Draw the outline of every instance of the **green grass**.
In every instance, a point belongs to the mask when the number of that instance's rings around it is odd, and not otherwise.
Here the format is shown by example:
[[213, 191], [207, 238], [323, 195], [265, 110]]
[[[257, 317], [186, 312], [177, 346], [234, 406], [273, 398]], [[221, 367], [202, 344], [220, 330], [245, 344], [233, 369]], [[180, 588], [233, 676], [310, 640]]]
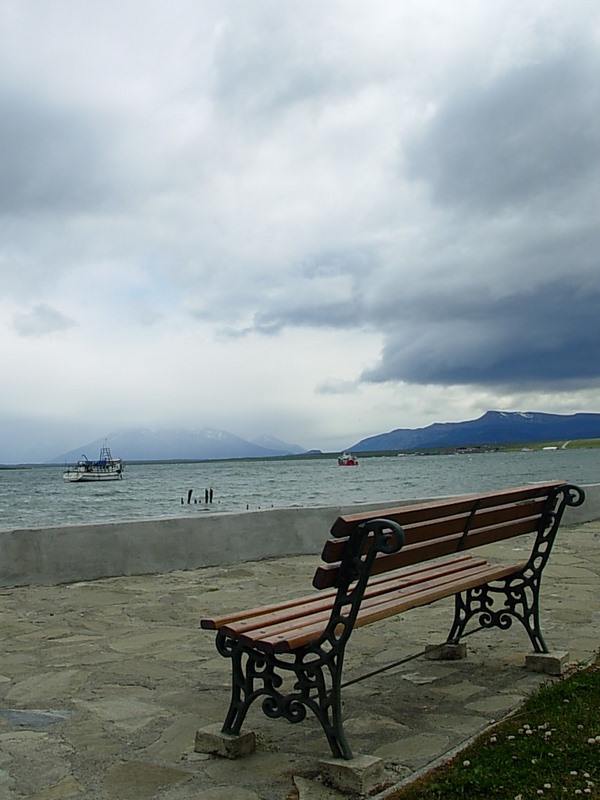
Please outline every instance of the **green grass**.
[[450, 762], [432, 771], [392, 796], [392, 800], [433, 800], [439, 798], [446, 800], [490, 798], [528, 800], [532, 798], [600, 798], [600, 654], [593, 664], [555, 682], [544, 685], [531, 696], [520, 710], [477, 739]]

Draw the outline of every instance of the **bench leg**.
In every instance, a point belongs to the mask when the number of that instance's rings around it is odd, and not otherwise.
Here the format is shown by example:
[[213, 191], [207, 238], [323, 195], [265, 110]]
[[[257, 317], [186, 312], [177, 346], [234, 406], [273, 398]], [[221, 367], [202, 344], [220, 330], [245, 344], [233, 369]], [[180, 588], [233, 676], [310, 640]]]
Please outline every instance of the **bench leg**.
[[218, 632], [217, 637], [217, 649], [222, 655], [231, 659], [232, 676], [230, 705], [221, 732], [233, 735], [238, 735], [250, 707], [259, 696], [276, 692], [276, 687], [280, 685], [283, 680], [269, 668], [266, 657], [259, 653], [248, 649]]
[[[343, 653], [325, 655], [322, 651], [318, 650], [318, 660], [306, 659], [306, 653], [298, 654], [294, 670], [298, 679], [295, 688], [300, 690], [301, 703], [312, 710], [320, 723], [327, 738], [332, 753], [335, 758], [353, 759], [353, 754], [343, 729], [341, 691]], [[329, 674], [329, 682], [325, 676]]]
[[[274, 719], [283, 717], [291, 723], [301, 722], [306, 716], [307, 708], [314, 713], [322, 727], [334, 757], [352, 759], [353, 755], [343, 730], [341, 704], [342, 655], [327, 654], [320, 650], [300, 651], [292, 660], [287, 661], [274, 655], [268, 655], [244, 646], [219, 633], [217, 637], [217, 650], [232, 661], [232, 679], [230, 703], [222, 730], [225, 734], [238, 735], [251, 705], [259, 697], [263, 696], [262, 711], [269, 717]], [[280, 691], [285, 673], [295, 675], [294, 690], [286, 694]]]
[[[457, 644], [463, 635], [468, 624], [474, 617], [478, 617], [478, 622], [483, 629], [495, 627], [504, 630], [509, 629], [515, 619], [523, 625], [536, 653], [549, 653], [548, 648], [541, 632], [539, 621], [539, 576], [534, 576], [523, 573], [503, 580], [498, 585], [488, 584], [465, 591], [455, 595], [455, 611], [453, 623], [447, 639], [448, 643]], [[496, 602], [500, 598], [501, 606]]]
[[230, 705], [222, 728], [223, 733], [235, 735], [239, 734], [251, 702], [246, 700], [245, 681], [243, 672], [242, 653], [239, 648], [237, 652], [233, 652], [231, 656], [232, 662], [232, 676]]

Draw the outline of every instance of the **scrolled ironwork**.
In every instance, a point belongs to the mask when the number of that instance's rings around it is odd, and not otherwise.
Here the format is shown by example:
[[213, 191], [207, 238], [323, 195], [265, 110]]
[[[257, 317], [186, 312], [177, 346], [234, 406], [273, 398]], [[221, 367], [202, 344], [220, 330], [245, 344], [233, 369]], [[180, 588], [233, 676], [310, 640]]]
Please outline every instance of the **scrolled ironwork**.
[[585, 491], [579, 486], [572, 484], [568, 484], [563, 488], [567, 496], [565, 503], [571, 507], [578, 507], [582, 505], [585, 500]]
[[291, 696], [279, 696], [269, 695], [263, 699], [262, 705], [262, 709], [265, 715], [271, 718], [275, 719], [283, 717], [292, 724], [298, 723], [304, 720], [306, 716], [306, 707], [297, 697]]
[[566, 506], [578, 507], [585, 501], [585, 492], [581, 488], [571, 484], [564, 484], [555, 488], [547, 498], [529, 558], [524, 566], [511, 575], [455, 595], [455, 610], [454, 619], [446, 641], [456, 644], [465, 633], [468, 623], [475, 617], [482, 628], [497, 628], [504, 631], [511, 626], [514, 620], [520, 622], [526, 631], [535, 652], [549, 652], [541, 631], [539, 616], [539, 600], [542, 572], [548, 560]]
[[[342, 564], [341, 575], [330, 619], [323, 634], [315, 641], [297, 650], [291, 660], [273, 653], [264, 653], [227, 637], [225, 633], [217, 633], [217, 649], [224, 656], [232, 659], [232, 690], [230, 704], [223, 729], [227, 733], [239, 733], [250, 706], [259, 697], [263, 697], [261, 705], [264, 714], [271, 718], [283, 718], [293, 724], [303, 721], [308, 709], [315, 715], [322, 727], [334, 756], [348, 759], [352, 758], [352, 751], [343, 730], [341, 704], [341, 682], [345, 646], [359, 610], [373, 562], [379, 553], [390, 554], [400, 549], [404, 542], [404, 533], [398, 523], [383, 519], [373, 519], [356, 527], [351, 533]], [[285, 674], [294, 676], [293, 690], [288, 692], [282, 689]]]

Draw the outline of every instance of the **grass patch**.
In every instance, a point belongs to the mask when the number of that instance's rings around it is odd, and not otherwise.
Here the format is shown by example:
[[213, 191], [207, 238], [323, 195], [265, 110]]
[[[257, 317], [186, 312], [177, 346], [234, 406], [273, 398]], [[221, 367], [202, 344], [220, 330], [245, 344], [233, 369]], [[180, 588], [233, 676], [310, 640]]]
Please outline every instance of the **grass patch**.
[[520, 710], [477, 739], [450, 762], [436, 769], [394, 794], [390, 800], [433, 800], [439, 798], [446, 800], [492, 798], [527, 800], [534, 798], [600, 798], [600, 653], [594, 663], [554, 682], [543, 685], [525, 703]]

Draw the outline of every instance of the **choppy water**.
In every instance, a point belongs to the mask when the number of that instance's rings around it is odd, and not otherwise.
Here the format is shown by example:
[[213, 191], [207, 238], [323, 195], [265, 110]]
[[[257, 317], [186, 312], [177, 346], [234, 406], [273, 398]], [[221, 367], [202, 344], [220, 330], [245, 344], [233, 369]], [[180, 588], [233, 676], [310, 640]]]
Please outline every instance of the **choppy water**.
[[[488, 490], [541, 480], [562, 479], [581, 484], [600, 483], [600, 449], [567, 450], [432, 456], [377, 457], [361, 458], [359, 467], [338, 468], [336, 459], [204, 462], [195, 464], [162, 464], [126, 465], [123, 480], [104, 484], [68, 484], [62, 478], [62, 466], [0, 469], [0, 530], [5, 530], [125, 520], [174, 517], [206, 513], [277, 507], [313, 506], [393, 501]], [[205, 504], [205, 490], [213, 488], [213, 504]], [[192, 490], [192, 503], [187, 503], [188, 490]]]

